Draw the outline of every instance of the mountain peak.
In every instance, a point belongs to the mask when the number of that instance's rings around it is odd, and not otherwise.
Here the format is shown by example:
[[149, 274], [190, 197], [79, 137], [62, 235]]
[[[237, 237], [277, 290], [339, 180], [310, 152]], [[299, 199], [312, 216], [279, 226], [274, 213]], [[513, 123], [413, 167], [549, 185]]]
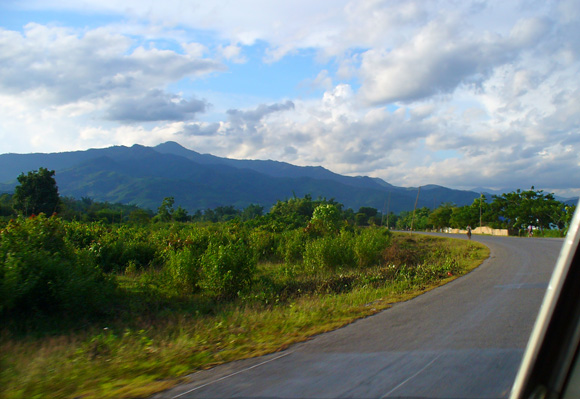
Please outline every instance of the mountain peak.
[[185, 147], [174, 141], [167, 141], [156, 146], [153, 148], [174, 148], [185, 149]]
[[196, 152], [188, 149], [184, 147], [178, 143], [173, 141], [167, 141], [156, 146], [152, 148], [158, 152], [184, 156], [194, 154], [199, 154]]

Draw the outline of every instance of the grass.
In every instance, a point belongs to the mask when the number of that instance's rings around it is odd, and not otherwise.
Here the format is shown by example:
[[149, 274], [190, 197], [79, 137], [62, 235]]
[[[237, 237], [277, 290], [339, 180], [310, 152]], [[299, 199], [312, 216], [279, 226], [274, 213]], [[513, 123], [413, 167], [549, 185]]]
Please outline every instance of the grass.
[[[158, 300], [152, 307], [152, 298], [143, 298], [111, 320], [50, 334], [18, 333], [5, 328], [0, 336], [0, 391], [3, 398], [28, 398], [49, 396], [55, 398], [126, 398], [145, 397], [178, 384], [190, 373], [226, 362], [275, 352], [315, 335], [341, 327], [359, 318], [366, 317], [389, 307], [396, 302], [408, 300], [470, 271], [489, 256], [489, 250], [479, 243], [426, 236], [400, 234], [394, 236], [393, 243], [384, 255], [385, 264], [361, 269], [339, 269], [315, 274], [306, 272], [301, 265], [261, 264], [253, 291], [232, 302], [209, 301], [194, 297]], [[139, 275], [119, 278], [128, 291], [138, 291]]]

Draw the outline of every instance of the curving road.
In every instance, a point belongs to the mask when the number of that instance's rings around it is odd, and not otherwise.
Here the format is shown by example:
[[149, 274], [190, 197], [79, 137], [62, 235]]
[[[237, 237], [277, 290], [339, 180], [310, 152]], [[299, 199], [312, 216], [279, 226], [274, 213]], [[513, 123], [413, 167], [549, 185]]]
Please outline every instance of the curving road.
[[419, 398], [504, 398], [508, 395], [563, 240], [552, 239], [473, 236], [474, 240], [486, 244], [491, 250], [491, 256], [482, 266], [465, 276], [407, 302], [401, 303], [372, 317], [360, 320], [334, 332], [323, 334], [307, 342], [295, 345], [285, 351], [262, 357], [228, 364], [191, 375], [190, 382], [158, 395], [153, 398]]

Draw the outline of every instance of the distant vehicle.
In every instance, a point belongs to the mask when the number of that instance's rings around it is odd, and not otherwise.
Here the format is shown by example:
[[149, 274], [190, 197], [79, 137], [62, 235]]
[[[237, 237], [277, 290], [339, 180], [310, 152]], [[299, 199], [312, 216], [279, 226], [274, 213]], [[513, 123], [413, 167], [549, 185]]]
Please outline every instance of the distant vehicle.
[[565, 399], [580, 398], [580, 252], [579, 248], [580, 232], [580, 213], [577, 209], [567, 235], [541, 307], [510, 396], [511, 399]]

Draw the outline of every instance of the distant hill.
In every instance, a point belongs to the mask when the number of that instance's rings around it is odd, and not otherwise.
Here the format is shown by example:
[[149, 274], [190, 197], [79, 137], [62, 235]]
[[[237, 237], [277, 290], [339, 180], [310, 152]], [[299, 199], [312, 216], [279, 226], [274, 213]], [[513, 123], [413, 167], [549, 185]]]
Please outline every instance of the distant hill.
[[[302, 167], [271, 160], [238, 160], [218, 157], [189, 150], [174, 142], [167, 142], [154, 147], [135, 145], [131, 147], [117, 146], [102, 149], [46, 154], [0, 154], [0, 191], [11, 192], [17, 184], [16, 178], [20, 174], [43, 167], [56, 171], [56, 179], [61, 195], [77, 198], [89, 197], [95, 200], [132, 204], [151, 209], [157, 209], [164, 197], [173, 196], [177, 204], [191, 211], [230, 205], [242, 208], [252, 203], [262, 205], [267, 209], [277, 201], [308, 194], [315, 198], [321, 197], [332, 198], [350, 208], [357, 210], [363, 205], [397, 213], [403, 210], [412, 210], [417, 196], [417, 188], [396, 187], [380, 179], [360, 176], [352, 177], [336, 174], [322, 167]], [[451, 202], [460, 205], [471, 204], [480, 194], [476, 192], [456, 190], [434, 185], [421, 187], [418, 206], [437, 207], [442, 203]]]

